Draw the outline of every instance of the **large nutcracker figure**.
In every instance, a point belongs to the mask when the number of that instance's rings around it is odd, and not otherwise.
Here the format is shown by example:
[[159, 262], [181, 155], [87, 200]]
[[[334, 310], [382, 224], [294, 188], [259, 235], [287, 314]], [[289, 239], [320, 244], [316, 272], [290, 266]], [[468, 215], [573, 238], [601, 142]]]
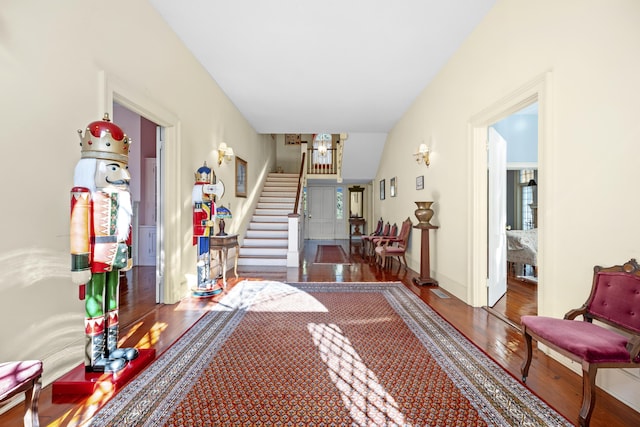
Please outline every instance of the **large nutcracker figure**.
[[215, 295], [222, 292], [222, 288], [216, 286], [215, 280], [211, 280], [210, 259], [210, 238], [213, 234], [215, 214], [215, 202], [216, 196], [221, 197], [224, 191], [224, 187], [222, 183], [216, 183], [216, 179], [214, 171], [204, 162], [203, 166], [197, 169], [195, 173], [195, 183], [192, 192], [193, 214], [193, 245], [197, 245], [197, 281], [196, 288], [192, 290], [192, 294], [197, 297], [205, 297]]
[[78, 130], [81, 142], [81, 157], [75, 169], [71, 201], [70, 241], [73, 282], [80, 286], [80, 298], [85, 300], [85, 371], [90, 372], [115, 372], [125, 367], [126, 363], [139, 355], [135, 348], [118, 348], [119, 273], [132, 267], [131, 250], [131, 223], [133, 214], [129, 184], [128, 159], [130, 140], [119, 127], [109, 120], [107, 113], [103, 120], [90, 123], [82, 136], [82, 130]]

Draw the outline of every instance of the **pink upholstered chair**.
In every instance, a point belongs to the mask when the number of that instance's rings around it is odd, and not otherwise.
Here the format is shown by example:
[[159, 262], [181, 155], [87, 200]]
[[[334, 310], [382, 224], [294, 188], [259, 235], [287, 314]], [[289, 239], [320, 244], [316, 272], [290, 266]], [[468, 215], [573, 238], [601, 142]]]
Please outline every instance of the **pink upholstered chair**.
[[412, 221], [408, 217], [402, 224], [398, 236], [381, 237], [374, 240], [376, 244], [374, 251], [376, 259], [376, 263], [385, 268], [389, 258], [398, 258], [398, 261], [401, 267], [404, 260], [404, 267], [407, 268], [407, 265], [405, 255], [412, 226]]
[[371, 240], [371, 250], [369, 259], [375, 259], [376, 254], [375, 253], [375, 248], [379, 243], [381, 239], [393, 238], [397, 237], [398, 231], [398, 227], [396, 223], [394, 223], [387, 232], [383, 232], [380, 236], [374, 236]]
[[394, 223], [390, 228], [388, 232], [389, 233], [384, 233], [380, 236], [377, 236], [373, 237], [372, 242], [375, 245], [373, 246], [377, 245], [378, 241], [381, 239], [393, 238], [397, 237], [398, 233], [398, 227], [396, 223]]
[[21, 393], [25, 393], [25, 414], [23, 419], [24, 426], [33, 427], [39, 427], [38, 405], [38, 401], [41, 388], [42, 362], [38, 360], [30, 360], [26, 361], [16, 361], [0, 363], [0, 407]]
[[373, 236], [380, 235], [382, 232], [384, 225], [383, 219], [381, 218], [380, 218], [377, 223], [376, 229], [369, 235]]
[[[532, 358], [532, 338], [582, 365], [583, 399], [578, 421], [580, 426], [588, 426], [595, 402], [595, 386], [597, 370], [601, 368], [640, 368], [640, 268], [634, 258], [623, 265], [606, 268], [595, 266], [591, 292], [583, 307], [570, 311], [561, 319], [539, 316], [523, 316], [521, 320], [525, 340], [527, 347], [527, 356], [521, 368], [523, 382], [526, 381]], [[577, 316], [582, 316], [583, 321], [574, 320]]]
[[382, 236], [385, 237], [389, 236], [391, 230], [391, 226], [388, 221], [384, 226], [381, 233], [377, 235], [364, 236], [363, 241], [366, 246], [365, 256], [370, 260], [374, 258], [374, 250], [375, 244], [374, 240]]
[[380, 218], [377, 223], [376, 229], [368, 235], [362, 237], [363, 247], [363, 253], [365, 257], [373, 250], [370, 248], [371, 244], [371, 240], [376, 236], [381, 235], [383, 231], [384, 223], [382, 218]]

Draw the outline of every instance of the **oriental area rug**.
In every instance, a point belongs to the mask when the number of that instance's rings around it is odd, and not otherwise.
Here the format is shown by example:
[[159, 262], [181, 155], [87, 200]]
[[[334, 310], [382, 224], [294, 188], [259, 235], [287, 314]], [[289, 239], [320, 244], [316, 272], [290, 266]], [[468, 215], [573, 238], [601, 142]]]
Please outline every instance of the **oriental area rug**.
[[314, 264], [350, 264], [349, 258], [342, 246], [338, 245], [318, 245], [317, 252]]
[[270, 281], [242, 281], [153, 364], [125, 387], [98, 412], [91, 422], [93, 426], [179, 426], [259, 425], [346, 426], [567, 426], [571, 424], [485, 355], [401, 283], [285, 283]]

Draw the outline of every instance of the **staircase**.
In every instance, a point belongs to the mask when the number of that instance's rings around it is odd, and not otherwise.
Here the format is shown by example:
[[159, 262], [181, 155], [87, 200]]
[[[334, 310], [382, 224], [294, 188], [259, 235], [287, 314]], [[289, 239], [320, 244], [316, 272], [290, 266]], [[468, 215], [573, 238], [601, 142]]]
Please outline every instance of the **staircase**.
[[299, 179], [298, 174], [270, 173], [267, 178], [266, 182], [239, 252], [238, 264], [245, 266], [287, 266], [288, 239], [288, 215], [293, 212]]

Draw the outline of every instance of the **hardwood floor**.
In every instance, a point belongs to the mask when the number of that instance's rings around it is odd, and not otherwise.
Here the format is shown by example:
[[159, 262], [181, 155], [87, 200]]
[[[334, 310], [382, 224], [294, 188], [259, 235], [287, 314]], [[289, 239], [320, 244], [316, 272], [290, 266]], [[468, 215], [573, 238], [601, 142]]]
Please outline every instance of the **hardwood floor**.
[[[242, 279], [272, 280], [296, 282], [359, 281], [399, 281], [403, 283], [469, 339], [515, 377], [520, 378], [519, 370], [525, 351], [521, 335], [515, 327], [521, 314], [530, 312], [532, 308], [527, 294], [536, 290], [525, 283], [510, 283], [509, 288], [515, 292], [493, 307], [503, 316], [496, 316], [484, 309], [470, 307], [449, 294], [447, 299], [437, 295], [432, 287], [418, 287], [411, 282], [418, 273], [400, 268], [395, 260], [390, 269], [384, 270], [366, 262], [359, 255], [351, 254], [352, 265], [325, 265], [313, 264], [318, 244], [341, 244], [349, 254], [348, 240], [333, 241], [307, 241], [300, 268], [239, 267], [239, 279], [229, 279], [230, 287]], [[159, 355], [208, 310], [212, 308], [220, 297], [205, 299], [188, 298], [176, 304], [169, 305], [155, 304], [154, 267], [138, 267], [129, 272], [121, 287], [120, 314], [122, 346], [135, 346], [139, 348], [155, 348]], [[581, 403], [581, 377], [540, 352], [536, 351], [527, 383], [529, 388], [571, 421], [575, 422]], [[111, 396], [107, 394], [67, 403], [52, 403], [51, 386], [43, 387], [39, 402], [41, 426], [74, 426], [89, 418]], [[640, 425], [640, 414], [598, 389], [596, 404], [591, 425], [612, 427]], [[22, 426], [22, 404], [0, 415], [0, 426]]]
[[523, 280], [515, 276], [509, 275], [507, 278], [507, 293], [497, 301], [495, 305], [489, 309], [491, 313], [500, 317], [505, 321], [512, 324], [515, 327], [519, 327], [521, 315], [537, 315], [537, 284], [526, 280]]

